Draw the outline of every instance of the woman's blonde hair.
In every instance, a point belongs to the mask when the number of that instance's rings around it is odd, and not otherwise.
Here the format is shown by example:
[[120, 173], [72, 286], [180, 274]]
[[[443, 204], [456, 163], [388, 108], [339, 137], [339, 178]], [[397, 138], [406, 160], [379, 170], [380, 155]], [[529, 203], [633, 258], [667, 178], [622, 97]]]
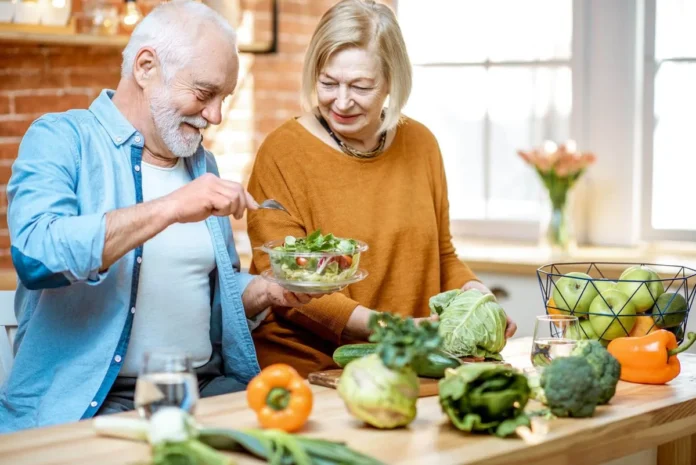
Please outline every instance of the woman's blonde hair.
[[397, 125], [401, 117], [401, 112], [409, 97], [412, 84], [412, 71], [404, 40], [394, 12], [387, 6], [371, 0], [342, 0], [326, 12], [321, 19], [312, 37], [305, 57], [302, 79], [302, 104], [305, 110], [309, 111], [317, 105], [316, 86], [319, 74], [333, 53], [348, 48], [355, 47], [374, 50], [378, 54], [383, 74], [389, 86], [389, 103], [380, 131], [392, 129]]

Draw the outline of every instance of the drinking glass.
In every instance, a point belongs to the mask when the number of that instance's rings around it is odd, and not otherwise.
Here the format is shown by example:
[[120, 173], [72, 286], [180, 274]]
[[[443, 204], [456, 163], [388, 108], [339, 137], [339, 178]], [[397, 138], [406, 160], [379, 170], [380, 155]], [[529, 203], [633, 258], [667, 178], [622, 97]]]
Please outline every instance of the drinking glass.
[[570, 355], [581, 335], [578, 317], [569, 315], [542, 315], [536, 317], [531, 356], [531, 361], [533, 366], [538, 369], [549, 365], [553, 359]]
[[170, 350], [154, 350], [144, 354], [141, 370], [136, 383], [135, 400], [135, 406], [142, 417], [147, 419], [159, 409], [165, 407], [178, 407], [193, 415], [199, 396], [198, 381], [189, 356], [182, 352]]

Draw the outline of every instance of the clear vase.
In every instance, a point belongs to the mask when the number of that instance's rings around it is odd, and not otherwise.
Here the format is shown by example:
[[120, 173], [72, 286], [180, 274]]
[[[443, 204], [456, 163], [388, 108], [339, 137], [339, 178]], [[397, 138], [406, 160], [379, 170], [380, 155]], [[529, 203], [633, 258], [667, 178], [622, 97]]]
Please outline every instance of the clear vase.
[[562, 195], [549, 196], [547, 204], [541, 219], [540, 228], [540, 246], [550, 252], [552, 256], [557, 257], [567, 256], [576, 246], [576, 241], [572, 214], [573, 198], [571, 192], [566, 192]]

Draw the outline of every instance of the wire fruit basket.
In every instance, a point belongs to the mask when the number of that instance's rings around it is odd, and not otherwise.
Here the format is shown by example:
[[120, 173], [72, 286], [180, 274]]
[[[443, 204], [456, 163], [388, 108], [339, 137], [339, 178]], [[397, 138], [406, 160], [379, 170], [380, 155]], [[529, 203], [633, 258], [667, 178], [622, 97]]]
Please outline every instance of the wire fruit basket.
[[546, 314], [573, 315], [579, 318], [578, 334], [574, 335], [576, 339], [595, 339], [606, 345], [613, 339], [629, 336], [642, 336], [663, 328], [674, 333], [679, 343], [683, 341], [687, 325], [688, 315], [696, 294], [696, 270], [685, 266], [641, 263], [602, 262], [549, 263], [536, 270]]

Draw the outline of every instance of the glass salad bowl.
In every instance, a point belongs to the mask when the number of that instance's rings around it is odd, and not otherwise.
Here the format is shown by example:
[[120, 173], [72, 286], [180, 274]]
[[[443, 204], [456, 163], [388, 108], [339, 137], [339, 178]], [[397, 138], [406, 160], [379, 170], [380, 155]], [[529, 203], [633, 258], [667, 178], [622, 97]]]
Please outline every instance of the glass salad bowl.
[[276, 283], [291, 291], [311, 294], [335, 292], [364, 279], [368, 273], [358, 268], [361, 254], [369, 248], [363, 241], [335, 237], [331, 234], [324, 235], [318, 230], [306, 237], [288, 236], [284, 239], [267, 242], [257, 249], [269, 254], [271, 268], [261, 273], [264, 278]]

